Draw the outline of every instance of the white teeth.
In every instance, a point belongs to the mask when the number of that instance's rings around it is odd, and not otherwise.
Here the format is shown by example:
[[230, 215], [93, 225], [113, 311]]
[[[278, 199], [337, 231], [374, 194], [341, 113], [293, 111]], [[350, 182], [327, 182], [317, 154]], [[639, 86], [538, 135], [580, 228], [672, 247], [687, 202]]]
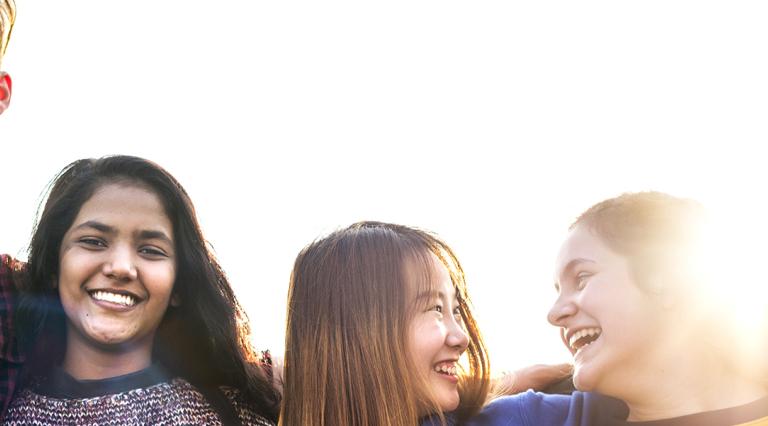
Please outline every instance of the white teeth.
[[441, 365], [437, 365], [433, 368], [436, 372], [455, 376], [457, 373], [457, 367], [454, 365], [443, 364]]
[[[569, 340], [569, 346], [575, 349], [574, 344], [580, 339], [587, 336], [595, 337], [600, 335], [602, 329], [598, 328], [586, 328], [573, 333]], [[587, 345], [583, 345], [582, 347], [587, 346], [589, 343]]]
[[97, 291], [90, 294], [94, 299], [118, 304], [126, 306], [132, 306], [136, 304], [136, 302], [133, 297], [126, 295], [118, 294], [110, 292], [102, 291]]

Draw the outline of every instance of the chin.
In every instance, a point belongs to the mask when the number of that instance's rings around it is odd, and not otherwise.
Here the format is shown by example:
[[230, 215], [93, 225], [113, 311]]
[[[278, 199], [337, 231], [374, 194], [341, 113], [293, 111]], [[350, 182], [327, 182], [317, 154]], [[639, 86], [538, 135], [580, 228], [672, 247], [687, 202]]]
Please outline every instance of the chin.
[[125, 334], [124, 330], [118, 330], [111, 328], [94, 328], [87, 334], [90, 338], [92, 340], [98, 343], [105, 344], [117, 344], [121, 343], [126, 340], [128, 340]]
[[596, 390], [596, 381], [595, 374], [589, 371], [589, 368], [577, 367], [574, 372], [573, 379], [574, 385], [577, 390], [587, 392]]
[[458, 408], [459, 404], [459, 397], [457, 392], [453, 395], [447, 395], [442, 398], [441, 399], [439, 404], [441, 409], [445, 412], [453, 411]]

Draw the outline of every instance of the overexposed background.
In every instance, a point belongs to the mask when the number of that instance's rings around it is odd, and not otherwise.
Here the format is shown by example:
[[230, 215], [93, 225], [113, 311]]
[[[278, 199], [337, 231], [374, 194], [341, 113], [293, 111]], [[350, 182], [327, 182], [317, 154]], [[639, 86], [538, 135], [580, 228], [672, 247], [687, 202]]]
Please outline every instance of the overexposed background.
[[[552, 264], [565, 229], [579, 213], [597, 201], [628, 191], [655, 189], [698, 199], [731, 220], [732, 235], [743, 239], [733, 246], [760, 255], [765, 250], [762, 229], [768, 213], [768, 169], [763, 147], [768, 139], [768, 34], [764, 2], [512, 2], [396, 1], [248, 2], [237, 0], [135, 0], [130, 2], [17, 0], [18, 22], [3, 66], [14, 78], [13, 106], [0, 118], [0, 251], [23, 257], [42, 191], [58, 170], [74, 159], [121, 153], [147, 157], [164, 166], [184, 184], [195, 202], [205, 231], [254, 323], [256, 345], [282, 352], [287, 282], [294, 257], [305, 244], [322, 234], [364, 218], [401, 223], [434, 230], [455, 248], [468, 274], [470, 288], [497, 370], [569, 359], [555, 331], [544, 318], [554, 298]], [[745, 301], [765, 297], [765, 274], [746, 281]]]

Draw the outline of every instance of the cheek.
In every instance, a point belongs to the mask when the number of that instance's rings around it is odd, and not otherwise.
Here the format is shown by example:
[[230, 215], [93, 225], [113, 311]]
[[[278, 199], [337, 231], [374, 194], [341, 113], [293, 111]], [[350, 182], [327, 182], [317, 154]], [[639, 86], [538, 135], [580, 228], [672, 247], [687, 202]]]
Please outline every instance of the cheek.
[[83, 303], [83, 296], [67, 287], [60, 286], [58, 291], [59, 299], [63, 309], [67, 322], [77, 322], [78, 319], [88, 315], [87, 305]]
[[602, 279], [591, 282], [582, 290], [579, 298], [580, 308], [603, 325], [609, 324], [622, 320], [621, 312], [631, 307], [625, 293], [617, 289], [610, 279]]
[[409, 340], [410, 350], [413, 358], [417, 365], [427, 366], [431, 367], [435, 357], [437, 356], [444, 345], [446, 334], [445, 329], [440, 324], [433, 320], [426, 320], [414, 325], [411, 329], [411, 335]]
[[56, 284], [61, 287], [80, 286], [89, 278], [97, 274], [101, 271], [102, 259], [98, 256], [92, 253], [65, 247], [60, 255], [59, 266], [59, 275]]
[[156, 298], [170, 299], [175, 281], [176, 277], [174, 266], [164, 265], [155, 265], [155, 267], [144, 269], [144, 273], [141, 279], [148, 288], [148, 289]]
[[642, 330], [648, 326], [654, 318], [646, 300], [633, 288], [618, 288], [621, 286], [615, 286], [603, 285], [605, 290], [593, 296], [594, 304], [593, 309], [600, 319], [604, 326], [615, 324], [614, 328], [625, 329], [627, 334], [631, 334], [630, 330]]
[[83, 272], [83, 268], [72, 264], [72, 262], [62, 262], [59, 273], [59, 276], [55, 278], [53, 283], [59, 295], [62, 304], [65, 308], [72, 305], [76, 298], [80, 296], [81, 286], [85, 281], [87, 276]]

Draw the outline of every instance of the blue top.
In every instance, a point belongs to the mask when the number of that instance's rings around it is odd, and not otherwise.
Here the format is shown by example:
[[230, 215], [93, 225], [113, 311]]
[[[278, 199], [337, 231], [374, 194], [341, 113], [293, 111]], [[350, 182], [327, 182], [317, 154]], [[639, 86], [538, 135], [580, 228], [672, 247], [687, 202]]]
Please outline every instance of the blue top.
[[[629, 413], [625, 404], [619, 400], [592, 393], [575, 392], [571, 395], [558, 395], [539, 393], [530, 390], [520, 394], [502, 397], [494, 400], [462, 426], [574, 426], [607, 425], [623, 422]], [[421, 424], [423, 426], [439, 425], [433, 418]], [[456, 425], [455, 421], [449, 417], [449, 425]]]

